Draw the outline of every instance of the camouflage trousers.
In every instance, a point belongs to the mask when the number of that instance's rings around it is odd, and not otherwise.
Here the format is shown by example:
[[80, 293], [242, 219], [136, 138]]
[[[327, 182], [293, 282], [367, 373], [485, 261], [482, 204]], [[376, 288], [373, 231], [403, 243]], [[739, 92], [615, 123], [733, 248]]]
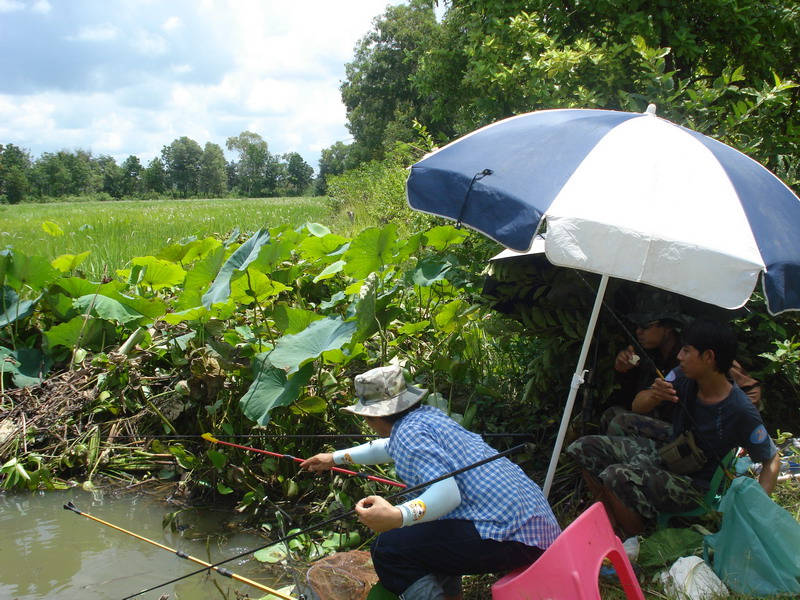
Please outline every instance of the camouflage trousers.
[[690, 478], [670, 472], [663, 467], [658, 452], [659, 443], [643, 437], [611, 436], [592, 435], [580, 438], [567, 448], [566, 453], [592, 476], [598, 479], [619, 498], [624, 505], [646, 518], [655, 518], [658, 513], [682, 511], [696, 507], [704, 492], [694, 486]]
[[671, 423], [655, 418], [631, 412], [622, 411], [618, 413], [610, 420], [607, 430], [607, 435], [612, 436], [630, 436], [647, 438], [654, 441], [660, 445], [669, 441], [672, 437], [672, 427]]

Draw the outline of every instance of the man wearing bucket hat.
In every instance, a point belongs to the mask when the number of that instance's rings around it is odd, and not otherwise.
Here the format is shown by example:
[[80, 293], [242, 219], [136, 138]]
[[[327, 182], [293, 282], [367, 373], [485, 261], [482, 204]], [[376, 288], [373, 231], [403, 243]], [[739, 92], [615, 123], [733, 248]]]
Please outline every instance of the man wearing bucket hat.
[[[560, 530], [552, 511], [538, 486], [516, 465], [504, 457], [433, 484], [417, 496], [409, 497], [406, 502], [394, 506], [380, 496], [369, 496], [357, 502], [356, 511], [361, 522], [379, 534], [372, 546], [373, 564], [384, 587], [406, 600], [441, 600], [461, 597], [461, 575], [503, 571], [530, 564], [554, 541]], [[342, 463], [371, 464], [394, 462], [398, 476], [412, 488], [497, 454], [476, 434], [466, 430], [439, 409], [420, 403], [428, 391], [406, 383], [400, 366], [392, 365], [371, 370], [355, 377], [356, 403], [341, 409], [361, 416], [382, 439], [345, 450], [317, 454], [299, 465], [311, 471], [323, 471]]]

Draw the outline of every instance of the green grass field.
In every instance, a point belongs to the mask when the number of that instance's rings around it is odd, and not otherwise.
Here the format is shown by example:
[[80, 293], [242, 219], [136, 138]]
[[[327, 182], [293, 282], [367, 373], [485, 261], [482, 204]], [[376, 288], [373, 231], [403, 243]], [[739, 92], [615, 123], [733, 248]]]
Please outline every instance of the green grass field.
[[[43, 204], [0, 205], [0, 249], [9, 246], [25, 254], [42, 256], [51, 260], [63, 254], [77, 254], [87, 251], [92, 252], [82, 266], [87, 273], [95, 275], [113, 274], [115, 270], [126, 267], [131, 258], [155, 254], [164, 246], [192, 236], [226, 238], [237, 226], [242, 233], [283, 224], [300, 225], [307, 221], [326, 222], [328, 218], [324, 198], [297, 197], [291, 198], [132, 201]], [[47, 222], [55, 223], [64, 235], [51, 235], [42, 225]]]

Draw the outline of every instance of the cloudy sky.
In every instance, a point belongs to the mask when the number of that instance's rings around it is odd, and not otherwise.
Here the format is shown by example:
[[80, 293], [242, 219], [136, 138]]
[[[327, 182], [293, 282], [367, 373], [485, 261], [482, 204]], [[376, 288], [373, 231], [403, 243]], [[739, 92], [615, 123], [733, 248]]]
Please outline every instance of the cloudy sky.
[[14, 143], [38, 157], [41, 153], [80, 148], [114, 156], [118, 163], [133, 153], [145, 164], [176, 138], [187, 135], [202, 145], [213, 141], [224, 148], [226, 139], [248, 129], [261, 135], [268, 143], [271, 153], [299, 152], [316, 170], [321, 150], [338, 141], [350, 141], [338, 88], [344, 77], [344, 64], [352, 59], [354, 45], [372, 28], [372, 20], [397, 0], [0, 0], [0, 144]]

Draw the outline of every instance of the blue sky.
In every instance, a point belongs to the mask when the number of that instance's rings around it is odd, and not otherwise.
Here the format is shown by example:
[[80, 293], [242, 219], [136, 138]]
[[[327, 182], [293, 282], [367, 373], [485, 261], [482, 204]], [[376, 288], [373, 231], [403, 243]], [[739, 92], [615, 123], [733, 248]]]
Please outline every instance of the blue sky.
[[19, 0], [0, 0], [0, 144], [14, 143], [38, 157], [41, 153], [80, 148], [116, 157], [118, 163], [133, 153], [146, 164], [174, 139], [186, 135], [203, 145], [213, 141], [224, 148], [226, 139], [248, 129], [262, 135], [274, 155], [296, 151], [316, 170], [321, 150], [338, 141], [350, 141], [339, 88], [357, 41], [371, 30], [373, 19], [401, 0]]

